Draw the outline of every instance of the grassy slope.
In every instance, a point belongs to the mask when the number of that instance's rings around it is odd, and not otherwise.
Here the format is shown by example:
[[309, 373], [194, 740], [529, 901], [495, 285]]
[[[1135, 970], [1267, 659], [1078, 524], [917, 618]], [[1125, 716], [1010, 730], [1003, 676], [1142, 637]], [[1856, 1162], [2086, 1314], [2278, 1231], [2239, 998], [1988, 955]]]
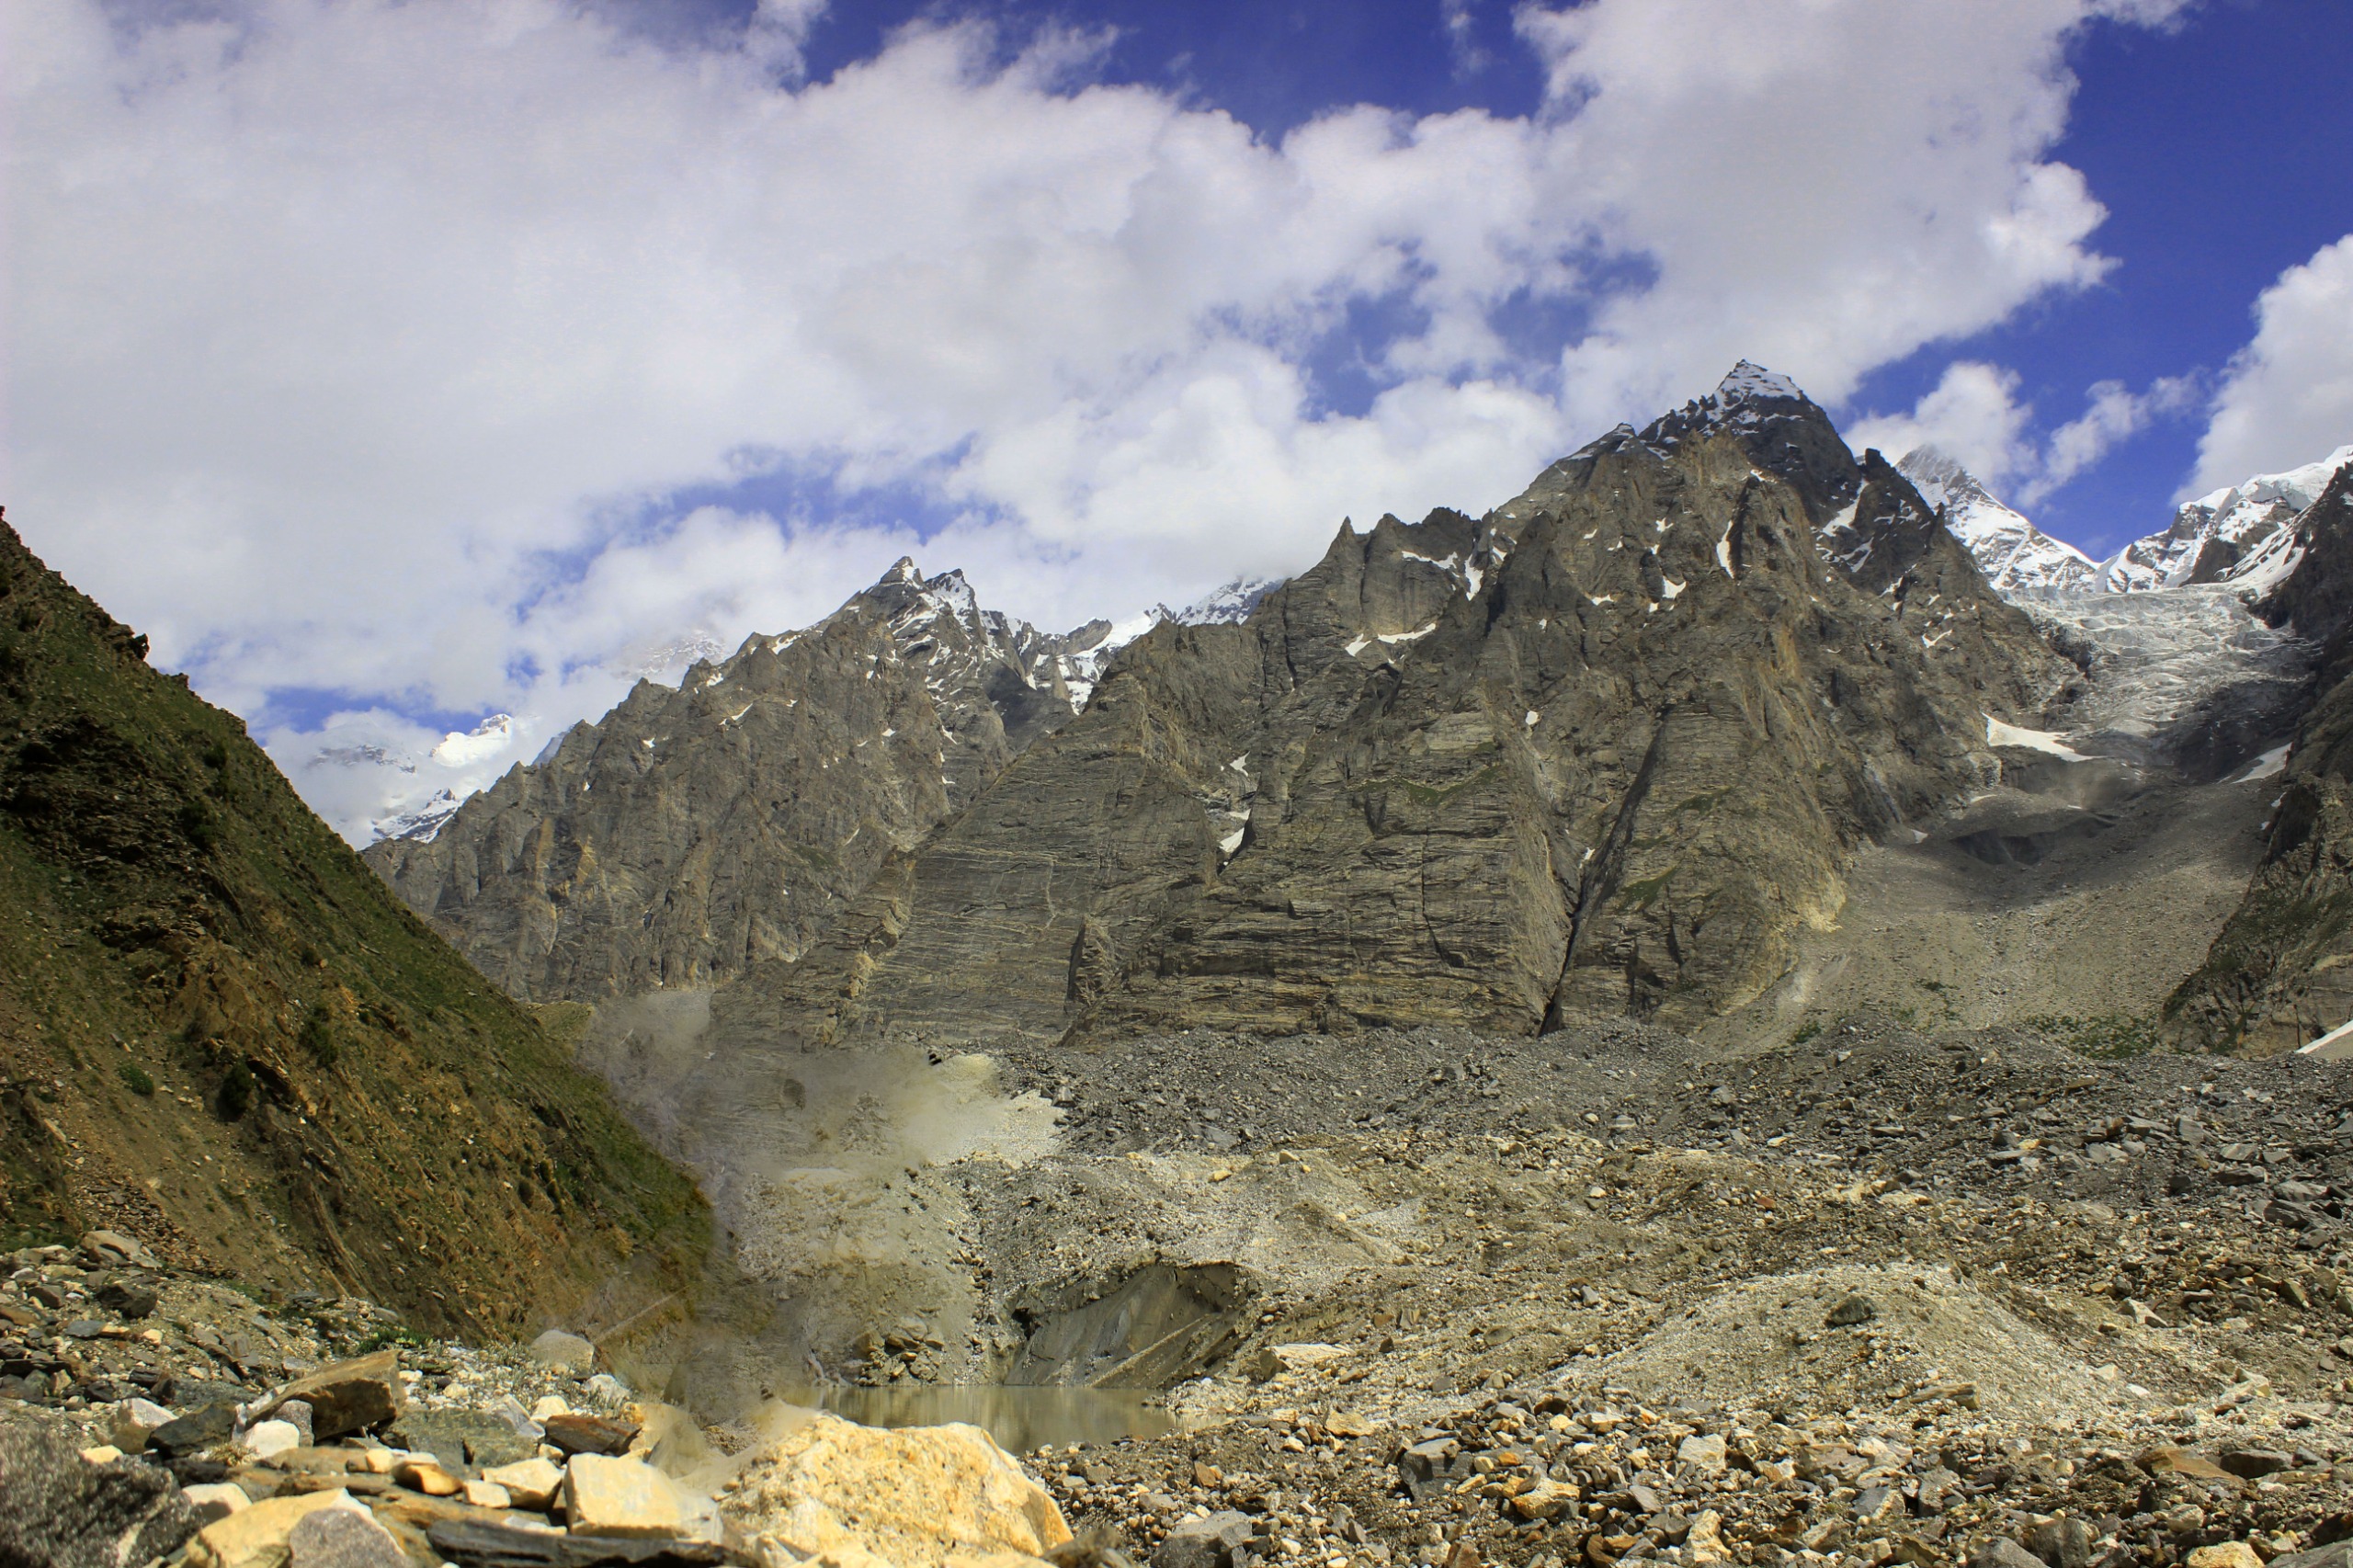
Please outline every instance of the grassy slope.
[[701, 1273], [710, 1245], [709, 1214], [688, 1179], [655, 1155], [548, 1033], [409, 913], [294, 793], [236, 720], [143, 664], [143, 642], [47, 570], [0, 521], [0, 1242], [116, 1221], [256, 1289], [347, 1286], [438, 1328], [511, 1332], [561, 1318], [608, 1324]]

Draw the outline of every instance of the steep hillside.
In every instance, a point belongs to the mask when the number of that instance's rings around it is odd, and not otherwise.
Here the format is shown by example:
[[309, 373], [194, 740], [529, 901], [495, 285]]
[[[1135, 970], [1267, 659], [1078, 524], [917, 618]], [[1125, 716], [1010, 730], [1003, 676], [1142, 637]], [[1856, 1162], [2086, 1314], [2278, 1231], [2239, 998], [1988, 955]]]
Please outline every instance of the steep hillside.
[[599, 722], [578, 725], [536, 764], [518, 767], [424, 833], [372, 845], [365, 855], [406, 902], [512, 995], [540, 1001], [585, 1000], [725, 979], [761, 960], [795, 959], [886, 860], [976, 798], [1025, 746], [1069, 718], [1095, 667], [1088, 653], [1111, 630], [1100, 621], [1068, 638], [1051, 638], [977, 607], [960, 573], [925, 578], [906, 561], [808, 631], [751, 639], [727, 661], [695, 665], [676, 690], [645, 681]]
[[687, 1180], [653, 1153], [532, 1020], [392, 899], [355, 854], [302, 804], [235, 720], [144, 665], [145, 643], [52, 574], [0, 521], [0, 1229], [17, 1239], [116, 1222], [178, 1258], [262, 1288], [345, 1287], [403, 1308], [423, 1324], [509, 1332], [563, 1314], [624, 1312], [698, 1269], [710, 1244], [709, 1214]]
[[[1819, 410], [1780, 379], [1744, 366], [1713, 395], [1638, 433], [1623, 427], [1553, 468], [1483, 524], [1453, 513], [1341, 535], [1317, 567], [1274, 591], [1240, 626], [1161, 626], [1115, 658], [1086, 712], [1016, 759], [993, 788], [916, 851], [895, 858], [801, 963], [761, 965], [714, 1000], [717, 1037], [1022, 1040], [1112, 1026], [1209, 1027], [1266, 1032], [1444, 1021], [1524, 1034], [1594, 1015], [1695, 1021], [1755, 994], [1786, 966], [1793, 930], [1836, 916], [1843, 861], [1856, 846], [1939, 812], [1995, 776], [1985, 717], [2032, 718], [2073, 673], [1992, 590], [1902, 475], [1873, 452], [1858, 462]], [[1824, 527], [1841, 529], [1855, 581], [1816, 549]]]

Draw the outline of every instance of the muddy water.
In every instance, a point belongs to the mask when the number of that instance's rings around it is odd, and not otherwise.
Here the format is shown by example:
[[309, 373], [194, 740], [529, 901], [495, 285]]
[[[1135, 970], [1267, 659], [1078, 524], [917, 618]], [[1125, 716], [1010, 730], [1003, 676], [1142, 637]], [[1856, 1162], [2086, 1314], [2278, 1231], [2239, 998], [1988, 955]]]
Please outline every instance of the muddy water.
[[1021, 1454], [1046, 1446], [1108, 1444], [1123, 1438], [1156, 1436], [1173, 1430], [1176, 1424], [1154, 1392], [1139, 1390], [975, 1385], [926, 1385], [903, 1388], [801, 1385], [781, 1389], [777, 1403], [826, 1411], [859, 1424], [885, 1427], [915, 1426], [960, 1422], [981, 1426], [1008, 1450]]

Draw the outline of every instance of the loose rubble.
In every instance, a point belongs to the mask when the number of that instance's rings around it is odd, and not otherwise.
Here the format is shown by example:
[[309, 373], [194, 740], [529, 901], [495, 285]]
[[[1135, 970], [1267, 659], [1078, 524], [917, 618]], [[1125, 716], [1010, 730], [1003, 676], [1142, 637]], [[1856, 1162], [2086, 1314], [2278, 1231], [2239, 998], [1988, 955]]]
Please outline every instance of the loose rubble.
[[[1071, 1382], [1147, 1374], [1173, 1431], [1008, 1455], [973, 1426], [879, 1431], [757, 1400], [694, 1415], [634, 1392], [576, 1335], [493, 1350], [426, 1339], [368, 1302], [316, 1298], [265, 1303], [165, 1266], [128, 1236], [17, 1252], [0, 1291], [0, 1513], [22, 1537], [25, 1487], [148, 1533], [139, 1564], [392, 1568], [384, 1544], [417, 1568], [824, 1562], [918, 1568], [1049, 1559], [1062, 1568], [2353, 1568], [2353, 1066], [2158, 1055], [2093, 1059], [2029, 1030], [1927, 1036], [1859, 1018], [1730, 1061], [1640, 1027], [1524, 1041], [1378, 1034], [1262, 1042], [1165, 1036], [1006, 1064], [1071, 1114], [1061, 1148], [1022, 1165], [949, 1161], [909, 1186], [910, 1204], [953, 1187], [975, 1332], [959, 1345], [925, 1322], [882, 1318], [835, 1375], [898, 1386], [979, 1372]], [[28, 1562], [95, 1562], [43, 1538]]]

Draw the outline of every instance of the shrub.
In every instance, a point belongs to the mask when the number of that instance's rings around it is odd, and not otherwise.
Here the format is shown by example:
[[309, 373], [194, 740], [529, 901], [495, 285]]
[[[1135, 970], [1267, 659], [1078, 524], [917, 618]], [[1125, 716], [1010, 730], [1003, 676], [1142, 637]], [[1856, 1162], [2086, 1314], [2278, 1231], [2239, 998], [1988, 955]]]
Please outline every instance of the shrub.
[[119, 1065], [118, 1072], [124, 1084], [136, 1095], [144, 1097], [151, 1096], [155, 1093], [157, 1085], [150, 1074], [135, 1063], [125, 1062]]
[[249, 1107], [256, 1085], [255, 1076], [245, 1063], [239, 1062], [233, 1066], [223, 1079], [216, 1095], [216, 1108], [222, 1119], [233, 1121], [239, 1119]]
[[340, 1049], [331, 1017], [324, 1004], [313, 1004], [305, 1017], [299, 1035], [300, 1043], [315, 1062], [324, 1068], [333, 1068], [339, 1060]]

